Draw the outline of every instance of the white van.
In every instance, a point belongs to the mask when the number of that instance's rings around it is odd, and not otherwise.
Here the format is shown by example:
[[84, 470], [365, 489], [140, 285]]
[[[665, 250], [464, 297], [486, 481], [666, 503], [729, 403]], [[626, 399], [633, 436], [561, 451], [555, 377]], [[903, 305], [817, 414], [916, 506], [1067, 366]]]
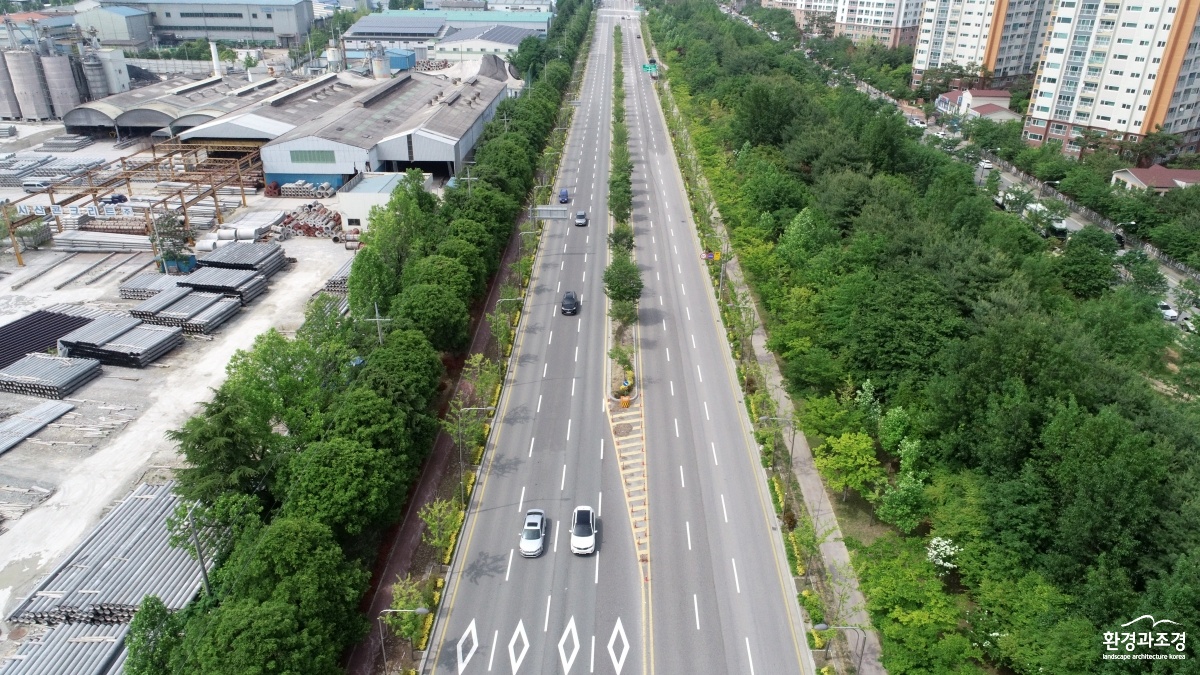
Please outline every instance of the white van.
[[23, 190], [27, 193], [37, 193], [45, 191], [52, 183], [52, 180], [48, 178], [34, 178], [30, 179], [25, 179], [22, 183]]

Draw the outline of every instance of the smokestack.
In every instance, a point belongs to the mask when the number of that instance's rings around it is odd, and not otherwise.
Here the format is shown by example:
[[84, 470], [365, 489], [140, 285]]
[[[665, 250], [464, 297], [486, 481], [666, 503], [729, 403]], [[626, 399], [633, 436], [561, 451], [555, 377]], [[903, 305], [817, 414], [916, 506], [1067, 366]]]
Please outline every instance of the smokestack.
[[214, 76], [221, 76], [222, 74], [220, 63], [218, 55], [218, 50], [216, 44], [210, 41], [210, 50], [213, 67]]

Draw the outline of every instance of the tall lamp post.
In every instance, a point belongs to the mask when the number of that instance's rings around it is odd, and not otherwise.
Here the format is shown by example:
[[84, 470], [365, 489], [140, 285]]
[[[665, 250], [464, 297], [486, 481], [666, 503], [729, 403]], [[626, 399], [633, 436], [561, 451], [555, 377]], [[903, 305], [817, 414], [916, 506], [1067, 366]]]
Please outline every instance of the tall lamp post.
[[865, 632], [861, 627], [853, 626], [829, 626], [822, 623], [814, 626], [814, 630], [819, 631], [829, 630], [830, 628], [844, 630], [853, 630], [859, 632], [859, 652], [855, 672], [861, 672], [861, 663], [865, 649], [865, 643], [866, 641]]
[[379, 628], [381, 643], [381, 651], [384, 663], [384, 673], [388, 672], [388, 667], [386, 653], [385, 636], [383, 628], [383, 615], [391, 613], [413, 613], [419, 615], [426, 615], [430, 613], [430, 609], [423, 607], [407, 610], [401, 609], [383, 609], [377, 619]]
[[493, 411], [496, 409], [489, 406], [487, 407], [471, 407], [463, 408], [458, 411], [459, 420], [455, 427], [456, 445], [458, 449], [460, 480], [460, 502], [465, 507], [465, 485], [462, 480], [462, 476], [464, 468], [462, 449], [462, 433], [463, 429], [462, 418], [465, 413], [477, 411]]
[[796, 431], [796, 427], [794, 419], [768, 416], [760, 416], [758, 422], [776, 421], [782, 422], [790, 429], [789, 452], [788, 470], [792, 471], [794, 451], [794, 440]]

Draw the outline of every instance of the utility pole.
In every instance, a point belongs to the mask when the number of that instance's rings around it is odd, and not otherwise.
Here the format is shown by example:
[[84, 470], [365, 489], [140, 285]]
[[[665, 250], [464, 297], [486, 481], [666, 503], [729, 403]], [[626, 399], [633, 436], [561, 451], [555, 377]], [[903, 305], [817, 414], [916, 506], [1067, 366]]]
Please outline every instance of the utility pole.
[[375, 323], [377, 330], [377, 334], [379, 345], [383, 346], [384, 338], [382, 328], [382, 324], [391, 322], [393, 320], [389, 318], [381, 318], [377, 302], [374, 303], [375, 317], [374, 319], [364, 319], [368, 321]]

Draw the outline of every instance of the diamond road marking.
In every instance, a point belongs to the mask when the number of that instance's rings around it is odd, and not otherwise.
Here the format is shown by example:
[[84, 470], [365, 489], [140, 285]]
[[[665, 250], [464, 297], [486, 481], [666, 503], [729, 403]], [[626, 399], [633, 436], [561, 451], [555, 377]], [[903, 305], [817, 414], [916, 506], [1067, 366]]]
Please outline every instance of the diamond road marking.
[[[523, 620], [519, 620], [518, 625], [508, 645], [508, 649], [512, 671], [515, 675], [520, 667], [525, 657], [530, 645], [523, 624]], [[519, 636], [523, 644], [519, 656], [514, 653], [514, 646]]]
[[[457, 665], [459, 675], [463, 672], [476, 651], [479, 645], [476, 629], [476, 622], [473, 618], [467, 629], [460, 638], [457, 644]], [[464, 659], [463, 650], [463, 645], [469, 636], [471, 640], [471, 646]]]
[[[567, 628], [558, 643], [558, 650], [564, 669], [564, 673], [569, 673], [580, 648], [580, 644], [573, 615], [569, 621]], [[573, 642], [573, 647], [569, 658], [563, 648], [569, 635]]]
[[[621, 619], [618, 618], [611, 637], [607, 646], [608, 652], [613, 663], [617, 675], [620, 675], [624, 663], [629, 651], [629, 644], [622, 625]], [[619, 635], [623, 645], [619, 659], [614, 650], [614, 645]]]

